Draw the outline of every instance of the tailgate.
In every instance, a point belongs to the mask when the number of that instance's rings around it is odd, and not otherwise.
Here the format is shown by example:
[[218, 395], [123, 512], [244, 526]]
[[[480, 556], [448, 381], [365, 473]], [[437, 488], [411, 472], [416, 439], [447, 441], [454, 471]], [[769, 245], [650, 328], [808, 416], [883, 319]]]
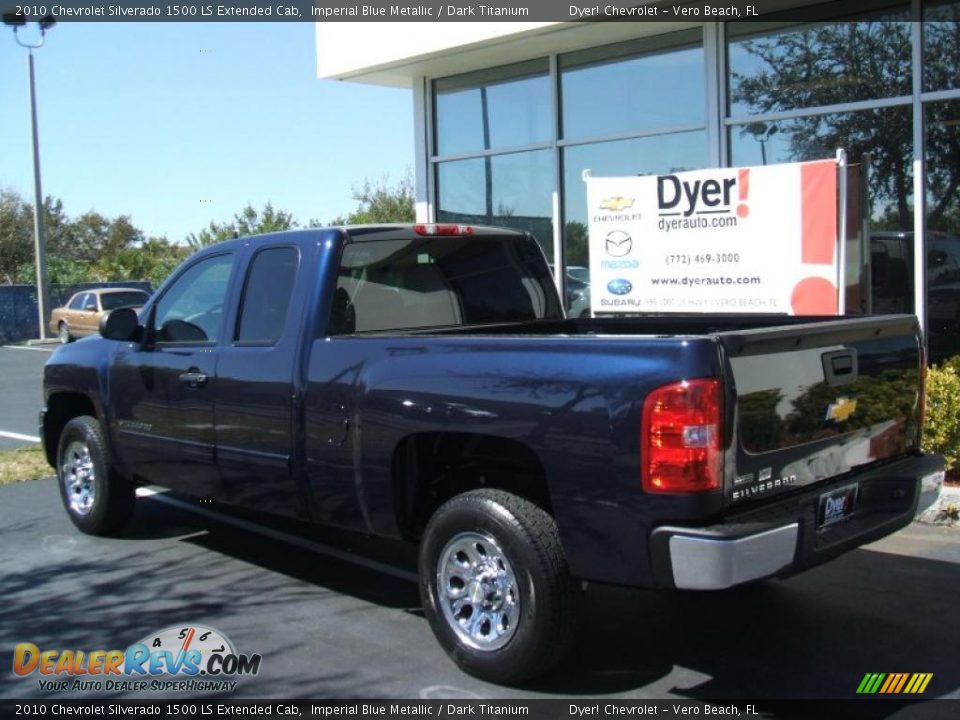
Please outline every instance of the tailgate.
[[728, 505], [744, 506], [894, 458], [918, 447], [922, 376], [919, 326], [914, 316], [900, 315], [831, 320], [765, 329], [717, 333], [733, 382], [727, 400], [733, 405], [733, 436], [726, 462], [724, 492]]

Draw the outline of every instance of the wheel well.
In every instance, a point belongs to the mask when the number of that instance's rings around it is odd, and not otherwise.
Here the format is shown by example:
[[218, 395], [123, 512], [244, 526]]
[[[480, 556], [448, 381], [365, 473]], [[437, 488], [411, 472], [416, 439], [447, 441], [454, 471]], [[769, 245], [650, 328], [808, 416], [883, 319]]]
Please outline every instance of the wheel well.
[[552, 514], [552, 507], [544, 470], [538, 457], [530, 448], [518, 441], [490, 435], [448, 432], [411, 434], [401, 442], [394, 453], [393, 468], [395, 502], [398, 524], [404, 537], [411, 539], [419, 538], [428, 520], [435, 510], [448, 499], [467, 491], [482, 488], [501, 489], [525, 498]]
[[44, 435], [44, 444], [46, 459], [51, 466], [56, 467], [56, 455], [58, 442], [63, 429], [70, 420], [81, 415], [97, 416], [96, 409], [92, 402], [87, 396], [77, 393], [58, 393], [51, 396], [48, 400], [43, 431]]

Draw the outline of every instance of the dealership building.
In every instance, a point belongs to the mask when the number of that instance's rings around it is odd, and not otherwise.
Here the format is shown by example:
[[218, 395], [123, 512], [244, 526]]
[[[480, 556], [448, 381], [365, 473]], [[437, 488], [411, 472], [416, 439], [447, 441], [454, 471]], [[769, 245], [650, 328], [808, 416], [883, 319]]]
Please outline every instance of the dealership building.
[[417, 212], [419, 221], [450, 221], [505, 225], [531, 230], [555, 266], [577, 268], [588, 265], [585, 170], [594, 176], [656, 175], [712, 167], [740, 167], [831, 158], [843, 147], [850, 163], [864, 167], [862, 211], [848, 221], [847, 240], [866, 262], [848, 268], [847, 311], [918, 312], [923, 315], [935, 357], [960, 352], [960, 13], [960, 0], [898, 3], [837, 1], [811, 5], [794, 1], [780, 4], [804, 9], [769, 14], [750, 22], [668, 22], [316, 23], [318, 75], [323, 78], [412, 88]]

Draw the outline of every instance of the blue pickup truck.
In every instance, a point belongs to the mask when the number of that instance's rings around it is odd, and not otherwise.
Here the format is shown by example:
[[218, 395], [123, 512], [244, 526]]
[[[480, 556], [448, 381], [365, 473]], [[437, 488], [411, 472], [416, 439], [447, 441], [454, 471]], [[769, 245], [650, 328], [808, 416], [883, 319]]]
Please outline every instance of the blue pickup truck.
[[146, 484], [418, 546], [421, 595], [427, 618], [443, 649], [466, 671], [491, 680], [512, 683], [549, 670], [576, 638], [584, 581], [640, 587], [710, 590], [800, 571], [904, 527], [939, 492], [944, 460], [920, 452], [925, 356], [916, 317], [812, 318], [726, 315], [566, 318], [544, 256], [529, 233], [459, 225], [387, 225], [282, 232], [224, 242], [194, 254], [138, 312], [120, 308], [102, 320], [100, 335], [57, 349], [46, 366], [41, 434], [69, 516], [80, 530], [98, 535], [119, 532], [130, 517], [137, 485]]

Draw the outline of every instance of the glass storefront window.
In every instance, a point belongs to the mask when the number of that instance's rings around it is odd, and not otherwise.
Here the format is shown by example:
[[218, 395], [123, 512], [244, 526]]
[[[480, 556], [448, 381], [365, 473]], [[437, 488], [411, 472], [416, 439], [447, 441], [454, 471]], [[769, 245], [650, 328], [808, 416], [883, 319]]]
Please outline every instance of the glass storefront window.
[[[706, 114], [704, 54], [700, 29], [692, 32], [674, 33], [643, 43], [632, 42], [560, 56], [560, 72], [563, 137], [567, 139], [585, 138], [690, 124], [704, 124]], [[680, 44], [698, 43], [692, 47], [663, 47]], [[658, 46], [651, 51], [651, 42], [656, 42]], [[636, 55], [643, 48], [646, 54]]]
[[436, 104], [436, 146], [438, 155], [453, 155], [506, 147], [526, 145], [549, 141], [552, 137], [551, 96], [547, 59], [541, 59], [487, 71], [435, 80]]
[[865, 111], [819, 115], [776, 122], [754, 122], [730, 127], [730, 154], [732, 166], [746, 166], [826, 159], [835, 157], [838, 148], [846, 149], [849, 163], [859, 163], [865, 154], [870, 156], [870, 200], [875, 224], [886, 229], [913, 228], [912, 132], [910, 107], [906, 106]]
[[924, 62], [923, 87], [925, 91], [933, 91], [960, 88], [960, 2], [954, 1], [948, 2], [927, 3], [924, 8], [922, 31], [923, 35], [923, 58]]
[[533, 151], [437, 163], [438, 221], [504, 226], [532, 232], [548, 257], [552, 262], [553, 250], [552, 199], [554, 180], [552, 150]]
[[753, 23], [732, 23], [728, 25], [729, 97], [729, 113], [732, 118], [912, 94], [910, 8], [884, 11], [857, 21], [786, 27], [762, 34], [754, 34], [757, 26]]
[[925, 136], [927, 277], [927, 317], [928, 339], [931, 361], [936, 362], [960, 353], [960, 189], [960, 100], [926, 104], [924, 111]]
[[[849, 315], [864, 312], [913, 312], [912, 272], [901, 251], [899, 238], [906, 233], [912, 235], [914, 213], [911, 108], [905, 106], [855, 112], [826, 114], [777, 122], [756, 122], [730, 127], [731, 166], [746, 166], [828, 159], [835, 157], [837, 148], [843, 148], [851, 165], [847, 234], [846, 308]], [[865, 193], [859, 193], [862, 164], [869, 156], [869, 181]], [[865, 276], [869, 253], [870, 277]]]

